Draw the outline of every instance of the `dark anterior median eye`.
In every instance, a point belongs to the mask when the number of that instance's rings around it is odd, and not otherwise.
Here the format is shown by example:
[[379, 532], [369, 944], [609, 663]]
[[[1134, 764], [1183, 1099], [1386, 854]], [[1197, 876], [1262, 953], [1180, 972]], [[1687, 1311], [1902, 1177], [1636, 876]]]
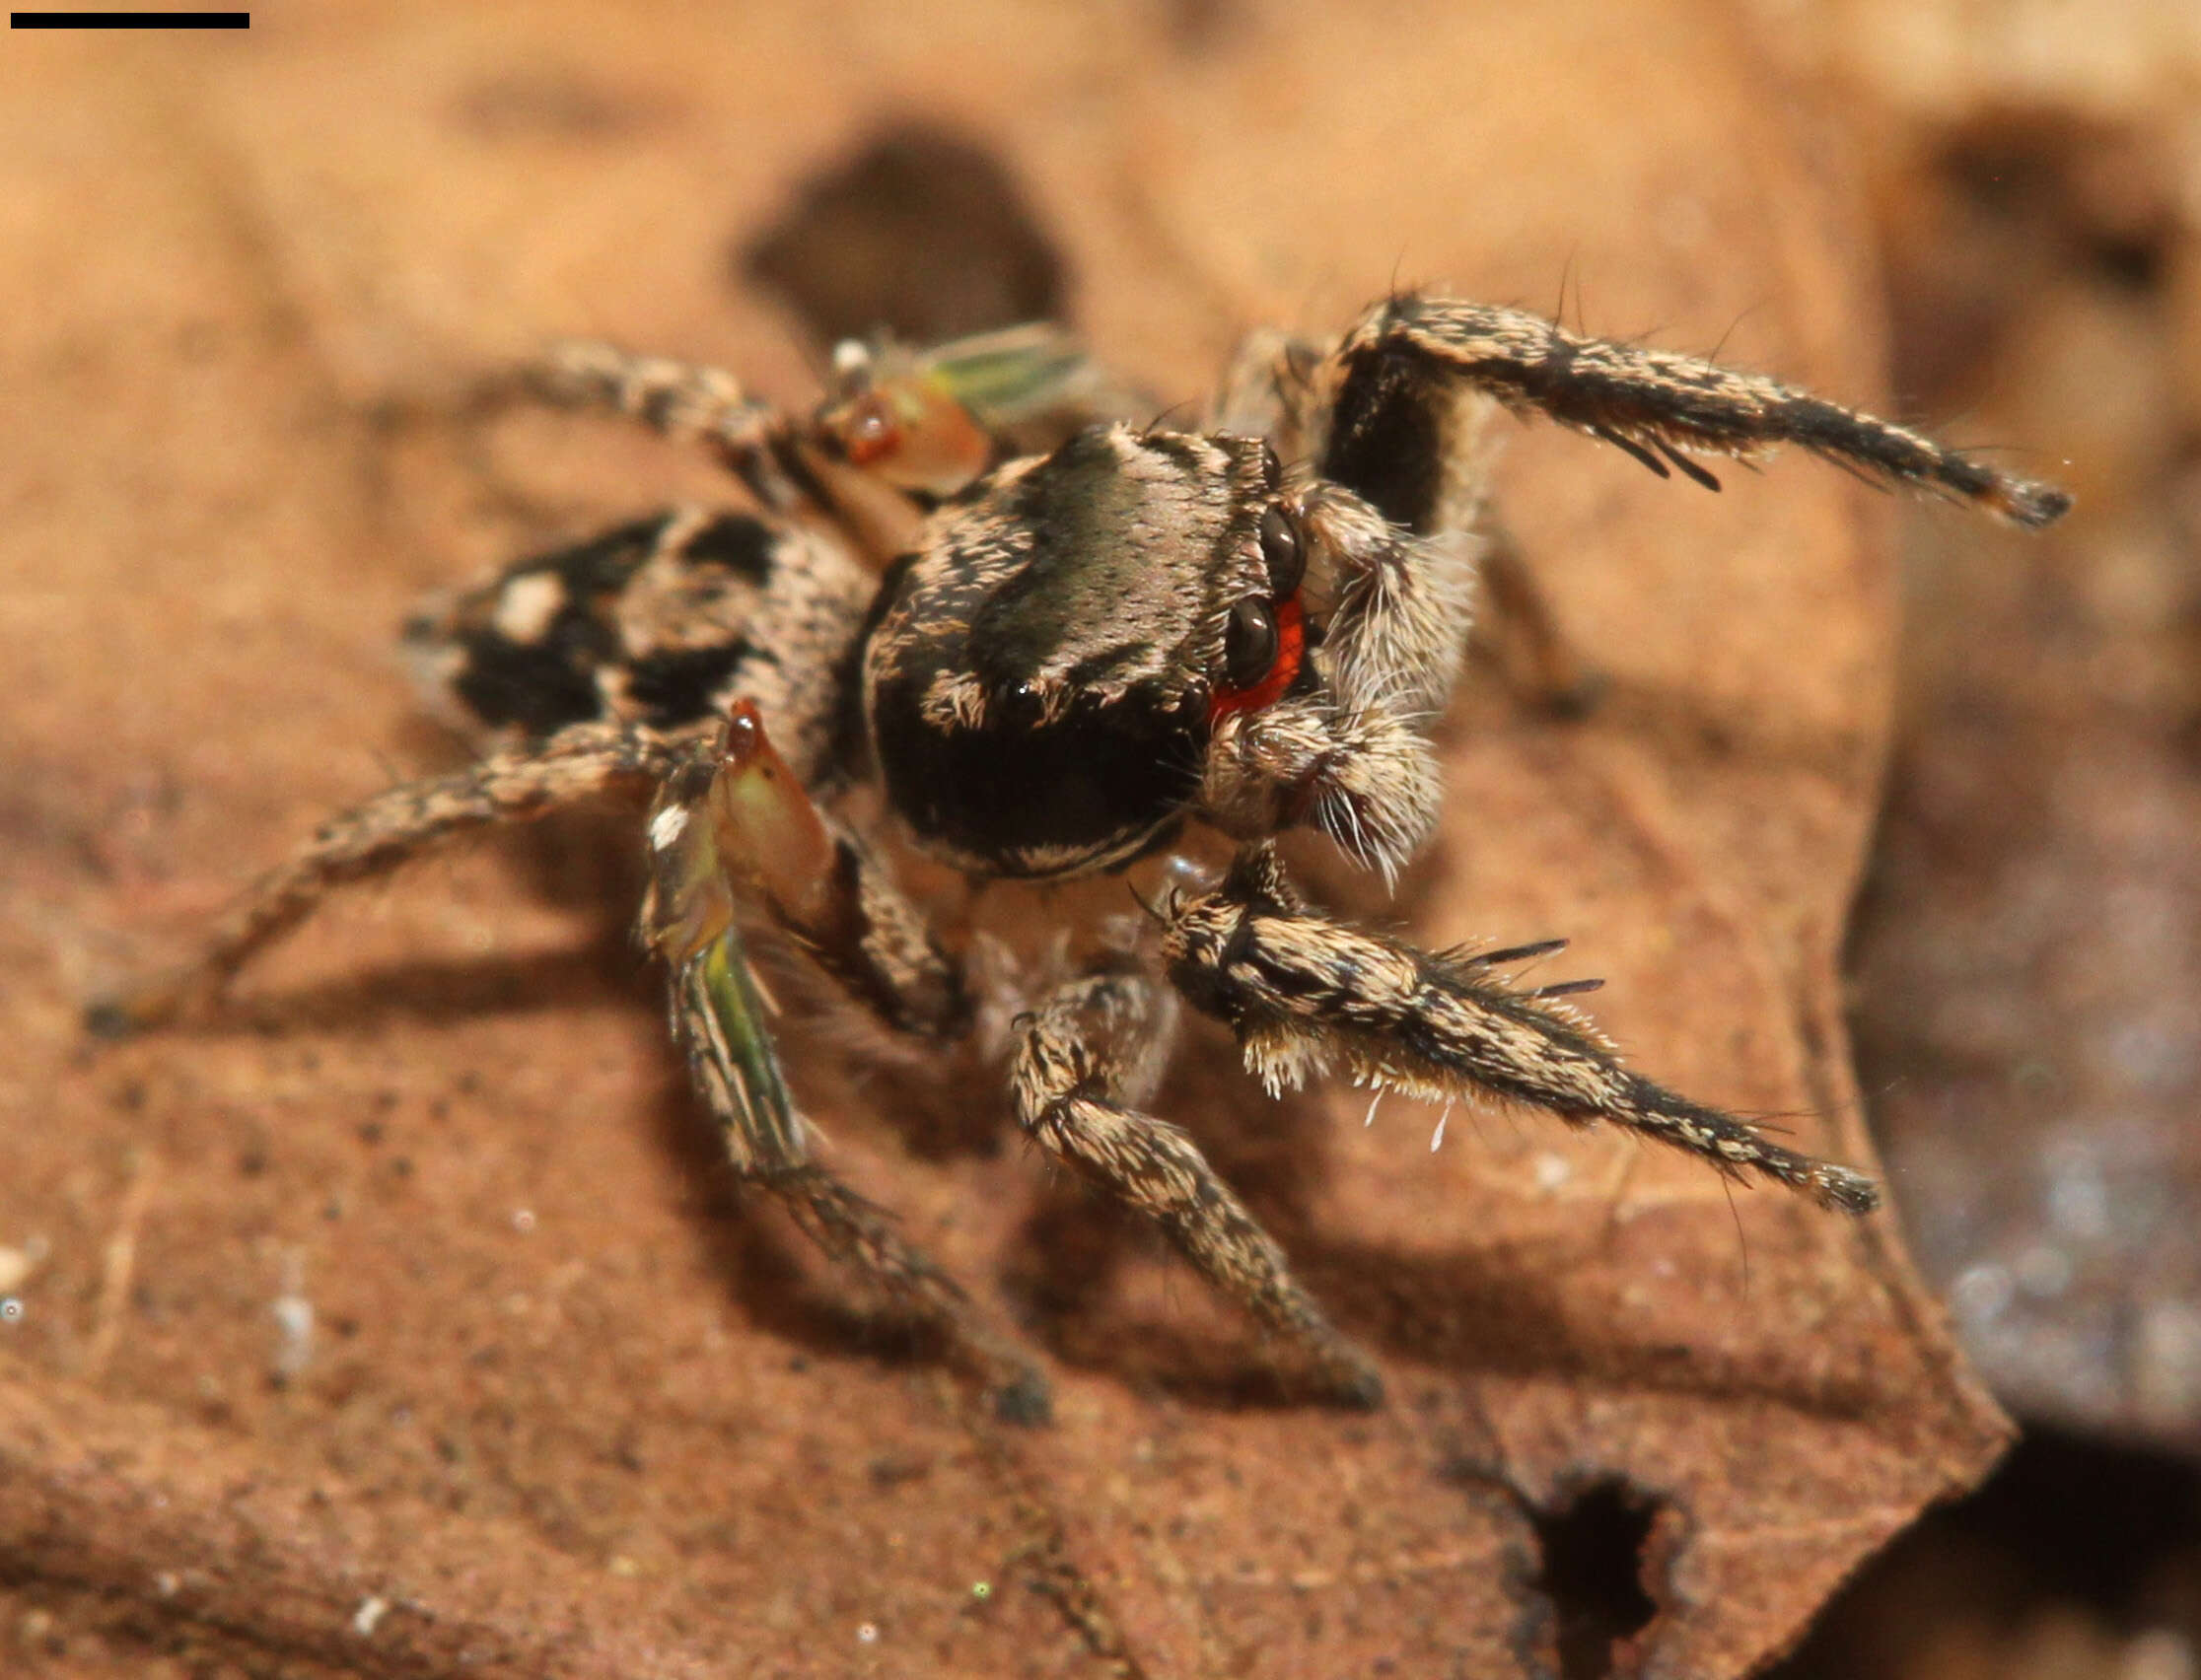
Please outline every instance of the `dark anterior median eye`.
[[1280, 645], [1276, 616], [1270, 601], [1259, 597], [1245, 597], [1233, 607], [1226, 640], [1226, 681], [1231, 689], [1249, 689], [1260, 683], [1274, 665]]
[[1305, 556], [1297, 531], [1280, 506], [1271, 506], [1261, 518], [1259, 540], [1270, 577], [1271, 595], [1280, 600], [1298, 590], [1305, 569]]

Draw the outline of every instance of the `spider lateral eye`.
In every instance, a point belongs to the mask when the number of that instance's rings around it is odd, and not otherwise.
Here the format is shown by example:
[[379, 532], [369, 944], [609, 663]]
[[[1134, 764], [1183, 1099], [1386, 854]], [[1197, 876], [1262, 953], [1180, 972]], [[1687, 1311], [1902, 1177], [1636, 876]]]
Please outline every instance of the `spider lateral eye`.
[[1305, 554], [1296, 528], [1281, 507], [1273, 505], [1263, 514], [1259, 529], [1259, 540], [1269, 575], [1272, 595], [1279, 599], [1289, 596], [1297, 591], [1305, 570]]
[[1274, 664], [1280, 647], [1276, 616], [1270, 601], [1259, 597], [1245, 597], [1233, 606], [1226, 642], [1226, 681], [1233, 690], [1250, 689], [1260, 684]]
[[1309, 628], [1296, 594], [1273, 602], [1261, 596], [1247, 596], [1233, 606], [1226, 634], [1223, 681], [1209, 697], [1210, 724], [1235, 713], [1258, 710], [1275, 703], [1299, 677], [1309, 641]]

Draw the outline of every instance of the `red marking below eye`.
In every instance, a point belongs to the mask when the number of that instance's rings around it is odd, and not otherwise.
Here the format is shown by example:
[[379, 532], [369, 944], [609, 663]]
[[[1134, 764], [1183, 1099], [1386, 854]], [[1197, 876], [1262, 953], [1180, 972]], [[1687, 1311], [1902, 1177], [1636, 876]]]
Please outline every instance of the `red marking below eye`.
[[1265, 708], [1279, 698], [1298, 676], [1305, 653], [1305, 630], [1303, 613], [1296, 592], [1275, 604], [1279, 651], [1267, 674], [1258, 683], [1242, 688], [1219, 688], [1212, 694], [1209, 710], [1210, 726], [1236, 712]]

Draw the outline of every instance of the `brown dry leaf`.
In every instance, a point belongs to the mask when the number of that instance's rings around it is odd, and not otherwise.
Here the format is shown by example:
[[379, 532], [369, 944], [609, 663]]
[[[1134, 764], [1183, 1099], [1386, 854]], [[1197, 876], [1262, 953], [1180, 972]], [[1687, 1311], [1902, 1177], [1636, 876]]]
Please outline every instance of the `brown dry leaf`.
[[1842, 0], [1776, 38], [1860, 130], [1888, 270], [1896, 382], [1925, 414], [1963, 413], [1970, 433], [2041, 457], [2077, 495], [2079, 513], [2040, 542], [1971, 524], [1912, 517], [1905, 548], [1909, 623], [1891, 785], [1851, 945], [1859, 1055], [1903, 1220], [1929, 1277], [1951, 1294], [1965, 1348], [2001, 1399], [2026, 1420], [2192, 1456], [2201, 1446], [2201, 308], [2200, 13], [2186, 0], [2123, 0], [2085, 9]]
[[[2201, 360], [2185, 373], [2174, 350], [2182, 279], [2201, 329], [2201, 153], [2183, 180], [2129, 166], [2155, 137], [2145, 125], [2090, 131], [2059, 111], [2000, 109], [1940, 139], [1939, 152], [1958, 163], [1913, 166], [1889, 195], [1938, 242], [1902, 240], [1897, 274], [1917, 335], [1974, 339], [1929, 385], [1992, 437], [2050, 424], [2071, 454], [2064, 469], [2084, 512], [2040, 544], [1996, 541], [1996, 533], [1920, 528], [1910, 549], [1914, 630], [1890, 804], [1854, 944], [1857, 1028], [1904, 1213], [1928, 1271], [1952, 1292], [1966, 1345], [2000, 1396], [2029, 1421], [2049, 1422], [2190, 1455], [2201, 1447]], [[2088, 178], [2116, 180], [2125, 199], [2194, 207], [2131, 237], [2084, 191]], [[2014, 275], [2002, 255], [2022, 239], [2052, 256]], [[1994, 169], [1994, 197], [1968, 185], [1982, 163]], [[1932, 334], [1940, 320], [1969, 318], [1984, 330]]]
[[[1257, 1340], [1118, 1225], [1059, 1212], [1022, 1153], [918, 1162], [852, 1112], [825, 1115], [842, 1160], [931, 1250], [1056, 1356], [1057, 1424], [1029, 1434], [966, 1418], [933, 1367], [887, 1359], [773, 1223], [737, 1214], [661, 1037], [653, 984], [605, 934], [625, 913], [584, 847], [478, 848], [335, 911], [254, 977], [223, 1024], [88, 1054], [74, 1019], [88, 986], [188, 927], [323, 814], [423, 759], [389, 634], [413, 595], [545, 533], [490, 492], [520, 478], [567, 529], [712, 483], [700, 466], [612, 430], [532, 420], [468, 442], [404, 420], [545, 338], [584, 331], [727, 362], [790, 400], [811, 388], [788, 321], [727, 283], [728, 250], [782, 211], [798, 181], [892, 117], [921, 113], [1004, 159], [1065, 261], [1080, 323], [1134, 378], [1190, 397], [1246, 323], [1335, 323], [1397, 276], [1546, 305], [1571, 269], [1593, 327], [1703, 346], [1861, 399], [1875, 388], [1853, 202], [1777, 114], [1747, 41], [1718, 7], [1203, 5], [1115, 13], [968, 1], [900, 13], [756, 5], [717, 20], [630, 5], [453, 9], [391, 3], [264, 16], [248, 37], [14, 38], [0, 109], [11, 757], [0, 1237], [31, 1269], [0, 1370], [0, 1574], [16, 1585], [4, 1639], [55, 1673], [242, 1670], [400, 1675], [1475, 1673], [1600, 1673], [1615, 1631], [1625, 1671], [1718, 1680], [1774, 1651], [1864, 1552], [1983, 1467], [2004, 1437], [1888, 1233], [1530, 1119], [1462, 1113], [1432, 1155], [1426, 1110], [1259, 1101], [1207, 1040], [1166, 1094], [1390, 1372], [1390, 1405], [1367, 1418], [1267, 1401]], [[1547, 724], [1484, 684], [1451, 725], [1455, 805], [1412, 911], [1426, 938], [1575, 936], [1568, 971], [1608, 977], [1596, 1014], [1660, 1078], [1864, 1159], [1831, 965], [1883, 752], [1891, 635], [1885, 506], [1833, 472], [1792, 460], [1709, 498], [1570, 439], [1524, 434], [1505, 469], [1507, 508], [1571, 628], [1616, 679], [1589, 724]]]

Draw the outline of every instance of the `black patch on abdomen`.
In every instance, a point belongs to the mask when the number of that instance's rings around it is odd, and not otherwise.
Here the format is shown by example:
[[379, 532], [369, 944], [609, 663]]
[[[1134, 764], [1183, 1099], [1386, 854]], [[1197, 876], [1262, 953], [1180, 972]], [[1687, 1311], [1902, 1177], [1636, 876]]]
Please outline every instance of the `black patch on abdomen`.
[[577, 650], [568, 642], [551, 639], [530, 644], [515, 643], [490, 631], [468, 633], [461, 639], [466, 663], [452, 686], [459, 700], [487, 727], [517, 726], [531, 735], [547, 735], [569, 725], [596, 719], [603, 711], [594, 668], [611, 650]]
[[658, 729], [673, 729], [715, 713], [717, 699], [736, 665], [753, 650], [738, 639], [724, 645], [653, 654], [634, 660], [626, 671], [626, 690], [643, 723]]
[[515, 726], [532, 735], [546, 735], [572, 724], [596, 720], [604, 712], [597, 678], [598, 668], [619, 659], [618, 641], [605, 613], [605, 603], [625, 588], [635, 572], [655, 554], [674, 516], [663, 514], [621, 525], [591, 539], [522, 561], [468, 600], [457, 616], [463, 625], [477, 613], [493, 616], [495, 605], [514, 585], [533, 576], [555, 578], [564, 598], [539, 635], [525, 641], [513, 639], [489, 623], [455, 630], [424, 619], [406, 625], [406, 640], [430, 649], [449, 640], [464, 656], [450, 688], [458, 701], [489, 728]]
[[535, 558], [513, 568], [510, 577], [525, 572], [548, 571], [557, 574], [566, 585], [572, 601], [579, 602], [622, 590], [633, 573], [659, 550], [666, 529], [680, 516], [674, 513], [662, 513], [625, 523], [585, 541]]
[[772, 572], [771, 555], [778, 538], [772, 527], [754, 516], [731, 513], [719, 516], [693, 533], [681, 547], [682, 557], [695, 563], [720, 565], [761, 587]]
[[[692, 529], [669, 554], [667, 536], [685, 516], [668, 512], [621, 525], [587, 541], [526, 559], [461, 602], [445, 619], [421, 618], [406, 625], [406, 639], [430, 654], [455, 646], [462, 656], [449, 681], [451, 694], [483, 725], [544, 736], [572, 725], [623, 714], [659, 730], [679, 728], [712, 715], [737, 666], [745, 658], [769, 657], [736, 634], [716, 645], [632, 653], [618, 626], [622, 599], [642, 570], [661, 555], [691, 571], [688, 576], [741, 596], [769, 587], [781, 534], [765, 522], [748, 514], [724, 514]], [[519, 640], [497, 626], [497, 612], [513, 591], [535, 579], [555, 579], [562, 598], [536, 635]], [[720, 569], [742, 580], [722, 584]]]

